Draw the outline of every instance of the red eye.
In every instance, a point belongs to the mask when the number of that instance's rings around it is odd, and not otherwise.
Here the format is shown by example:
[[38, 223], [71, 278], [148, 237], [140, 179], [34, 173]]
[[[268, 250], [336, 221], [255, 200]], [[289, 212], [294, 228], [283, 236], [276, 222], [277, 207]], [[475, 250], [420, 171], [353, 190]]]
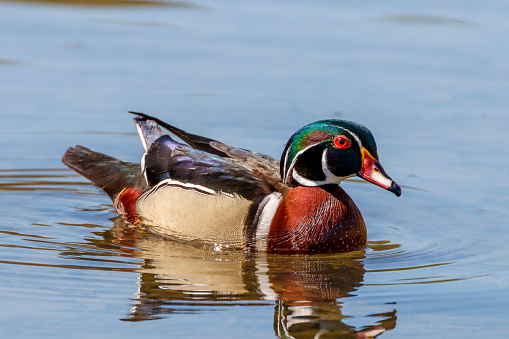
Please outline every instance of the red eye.
[[334, 144], [336, 148], [341, 149], [345, 149], [351, 147], [351, 144], [348, 138], [342, 135], [338, 136], [334, 139]]

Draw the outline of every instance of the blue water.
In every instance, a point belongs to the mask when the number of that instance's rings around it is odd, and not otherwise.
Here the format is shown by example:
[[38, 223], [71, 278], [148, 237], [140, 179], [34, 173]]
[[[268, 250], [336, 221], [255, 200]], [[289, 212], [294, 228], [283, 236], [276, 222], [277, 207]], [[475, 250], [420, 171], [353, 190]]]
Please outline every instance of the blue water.
[[[507, 308], [509, 298], [508, 201], [509, 53], [509, 4], [500, 1], [411, 3], [406, 1], [320, 2], [291, 1], [100, 2], [84, 1], [0, 1], [0, 206], [0, 326], [3, 336], [15, 338], [151, 337], [321, 337], [356, 336], [358, 332], [387, 337], [504, 337], [509, 330]], [[361, 210], [368, 228], [368, 249], [348, 255], [298, 256], [271, 256], [215, 251], [127, 231], [105, 195], [61, 164], [60, 158], [68, 146], [80, 144], [124, 160], [138, 161], [143, 151], [127, 110], [141, 111], [157, 116], [183, 129], [278, 158], [288, 137], [306, 123], [327, 118], [353, 119], [369, 127], [376, 138], [383, 167], [404, 189], [400, 198], [360, 180], [342, 184]]]

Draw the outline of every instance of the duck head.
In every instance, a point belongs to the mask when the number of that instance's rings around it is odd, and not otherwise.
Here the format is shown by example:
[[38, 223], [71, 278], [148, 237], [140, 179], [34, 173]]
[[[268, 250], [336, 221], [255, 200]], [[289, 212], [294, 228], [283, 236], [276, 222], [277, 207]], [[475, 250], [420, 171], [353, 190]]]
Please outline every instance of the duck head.
[[337, 184], [346, 179], [354, 176], [358, 176], [393, 193], [397, 196], [401, 196], [401, 188], [384, 170], [379, 161], [375, 140], [369, 129], [357, 123], [351, 121], [330, 119], [315, 122], [305, 126], [296, 132], [288, 141], [283, 152], [280, 164], [280, 171], [283, 182], [291, 186], [320, 186], [330, 184]]

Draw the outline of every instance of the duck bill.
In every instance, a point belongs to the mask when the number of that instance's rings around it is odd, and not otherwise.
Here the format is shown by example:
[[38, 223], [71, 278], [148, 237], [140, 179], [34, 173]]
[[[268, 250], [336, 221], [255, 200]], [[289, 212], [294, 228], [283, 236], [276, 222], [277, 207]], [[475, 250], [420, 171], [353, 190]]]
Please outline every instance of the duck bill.
[[395, 194], [398, 198], [401, 194], [401, 189], [399, 185], [394, 181], [390, 177], [384, 170], [379, 161], [374, 158], [365, 147], [361, 147], [362, 159], [362, 166], [359, 172], [357, 172], [357, 175], [362, 178]]

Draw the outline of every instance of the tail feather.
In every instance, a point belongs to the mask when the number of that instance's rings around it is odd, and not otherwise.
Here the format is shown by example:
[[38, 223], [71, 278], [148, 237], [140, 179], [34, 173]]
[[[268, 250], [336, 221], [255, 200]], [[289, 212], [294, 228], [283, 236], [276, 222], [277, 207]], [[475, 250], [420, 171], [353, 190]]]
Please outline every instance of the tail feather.
[[223, 157], [228, 156], [226, 153], [212, 146], [211, 143], [223, 144], [215, 140], [201, 136], [189, 133], [176, 127], [169, 124], [159, 119], [140, 112], [129, 111], [129, 113], [135, 114], [142, 118], [146, 120], [152, 120], [172, 133], [192, 147], [205, 152]]
[[145, 190], [147, 185], [141, 173], [140, 165], [136, 163], [125, 162], [104, 154], [93, 151], [85, 147], [79, 145], [74, 147], [70, 147], [62, 157], [62, 162], [71, 169], [89, 180], [95, 185], [103, 189], [113, 201], [123, 189], [130, 187], [134, 187], [140, 190]]

